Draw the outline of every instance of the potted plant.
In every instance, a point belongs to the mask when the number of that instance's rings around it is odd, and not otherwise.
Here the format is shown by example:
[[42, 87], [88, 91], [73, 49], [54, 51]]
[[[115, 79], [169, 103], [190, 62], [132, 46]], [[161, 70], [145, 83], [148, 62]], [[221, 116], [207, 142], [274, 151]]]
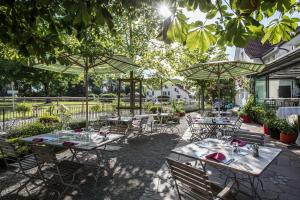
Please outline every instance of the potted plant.
[[279, 120], [275, 118], [272, 118], [268, 120], [268, 124], [267, 125], [269, 129], [270, 137], [274, 139], [280, 139], [280, 132], [279, 128], [281, 123], [280, 120]]
[[263, 123], [263, 133], [267, 135], [270, 135], [270, 132], [269, 125], [268, 125], [270, 120], [272, 120], [267, 117], [265, 117], [262, 119]]
[[280, 136], [280, 142], [282, 142], [286, 144], [291, 144], [295, 142], [296, 138], [296, 136], [295, 131], [294, 131], [292, 126], [285, 120], [284, 121], [283, 119], [282, 124], [280, 128], [281, 129]]
[[179, 117], [185, 116], [185, 113], [183, 108], [183, 104], [182, 102], [178, 102], [175, 100], [173, 100], [171, 106], [172, 106], [172, 110], [175, 115]]
[[249, 115], [248, 116], [248, 112], [247, 114], [244, 110], [242, 110], [238, 112], [238, 114], [242, 120], [244, 124], [245, 123], [250, 123], [251, 121], [251, 119]]

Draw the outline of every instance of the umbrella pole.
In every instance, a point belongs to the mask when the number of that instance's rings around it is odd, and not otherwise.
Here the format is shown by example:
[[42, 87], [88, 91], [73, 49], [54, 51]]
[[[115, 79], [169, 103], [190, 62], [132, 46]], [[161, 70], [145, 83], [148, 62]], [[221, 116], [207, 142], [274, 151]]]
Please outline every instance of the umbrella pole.
[[220, 99], [220, 76], [218, 76], [217, 84], [218, 86], [218, 117], [222, 116], [220, 114], [220, 102], [221, 104]]
[[88, 121], [89, 123], [88, 119], [89, 121], [88, 116], [88, 70], [86, 67], [84, 73], [84, 78], [85, 82], [84, 85], [85, 89], [85, 93], [86, 109], [86, 114], [85, 112], [86, 116], [86, 128], [88, 128]]

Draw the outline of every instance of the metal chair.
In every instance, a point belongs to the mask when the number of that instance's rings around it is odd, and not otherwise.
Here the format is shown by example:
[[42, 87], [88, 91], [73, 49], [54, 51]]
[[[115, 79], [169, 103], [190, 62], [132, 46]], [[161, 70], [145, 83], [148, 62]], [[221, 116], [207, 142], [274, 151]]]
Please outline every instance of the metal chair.
[[[73, 187], [71, 188], [77, 189], [80, 193], [81, 191], [79, 187], [79, 186], [74, 184], [76, 175], [80, 173], [81, 169], [83, 168], [83, 164], [80, 164], [80, 163], [67, 160], [58, 161], [54, 152], [49, 146], [41, 144], [32, 144], [31, 149], [35, 158], [37, 162], [38, 169], [41, 177], [44, 183], [48, 186], [50, 186], [54, 184], [59, 184], [65, 186], [66, 186], [60, 196], [64, 194], [68, 188]], [[45, 167], [39, 163], [45, 163], [47, 164], [47, 168], [43, 168]]]
[[228, 139], [232, 138], [235, 133], [239, 131], [243, 122], [241, 118], [239, 117], [238, 117], [233, 126], [228, 126], [224, 127], [221, 129], [224, 137], [226, 137]]
[[15, 148], [13, 145], [2, 138], [0, 138], [0, 151], [1, 153], [4, 157], [4, 161], [8, 170], [21, 175], [29, 179], [16, 191], [18, 192], [25, 188], [26, 192], [30, 195], [31, 195], [27, 187], [28, 183], [30, 183], [30, 182], [34, 184], [34, 180], [38, 178], [38, 176], [36, 173], [32, 173], [32, 170], [37, 167], [37, 163], [36, 160], [33, 155], [27, 155], [23, 157], [20, 157]]
[[143, 134], [147, 127], [147, 124], [149, 117], [142, 117], [141, 119], [133, 121], [131, 128], [130, 128], [132, 132], [136, 135]]
[[208, 177], [206, 173], [203, 169], [196, 168], [176, 161], [171, 159], [167, 158], [167, 162], [173, 178], [175, 182], [175, 186], [180, 200], [185, 199], [190, 199], [194, 200], [196, 199], [207, 200], [226, 199], [227, 195], [229, 200], [233, 198], [229, 196], [230, 192], [235, 182], [230, 182], [223, 188], [216, 184], [209, 181]]
[[191, 134], [191, 139], [189, 140], [194, 141], [203, 140], [207, 135], [207, 131], [205, 127], [203, 127], [199, 124], [195, 124], [193, 121], [193, 120], [190, 115], [187, 115], [186, 118], [186, 120], [188, 124], [190, 131], [192, 135]]

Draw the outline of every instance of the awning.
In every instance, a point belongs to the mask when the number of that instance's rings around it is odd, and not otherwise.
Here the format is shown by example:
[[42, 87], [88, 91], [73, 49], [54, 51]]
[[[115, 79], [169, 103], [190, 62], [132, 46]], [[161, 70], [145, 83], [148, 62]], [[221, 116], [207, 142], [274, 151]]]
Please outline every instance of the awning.
[[265, 69], [255, 75], [255, 77], [259, 78], [267, 75], [272, 79], [283, 79], [292, 78], [290, 79], [296, 78], [300, 78], [300, 48], [298, 48], [293, 50], [288, 53], [283, 55], [275, 60], [267, 64], [266, 65]]

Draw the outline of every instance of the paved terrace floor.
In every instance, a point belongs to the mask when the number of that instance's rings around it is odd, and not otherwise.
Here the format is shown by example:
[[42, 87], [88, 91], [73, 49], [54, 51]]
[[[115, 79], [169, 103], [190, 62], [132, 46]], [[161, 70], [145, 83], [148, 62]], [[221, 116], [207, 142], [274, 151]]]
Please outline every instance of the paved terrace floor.
[[[182, 118], [178, 133], [170, 134], [160, 133], [156, 133], [131, 139], [126, 143], [110, 149], [106, 154], [111, 159], [109, 164], [110, 168], [109, 171], [105, 171], [96, 185], [94, 180], [95, 172], [88, 168], [77, 178], [82, 192], [80, 196], [77, 190], [69, 190], [63, 199], [68, 200], [74, 199], [85, 200], [139, 200], [149, 200], [178, 199], [177, 195], [172, 186], [173, 184], [169, 173], [165, 164], [165, 157], [179, 158], [177, 156], [170, 153], [173, 148], [188, 144], [190, 134], [184, 118]], [[264, 183], [265, 191], [258, 190], [263, 199], [300, 200], [300, 150], [288, 150], [285, 145], [266, 137], [266, 145], [284, 149], [282, 152], [262, 175], [262, 180]], [[0, 199], [47, 199], [54, 193], [48, 192], [46, 187], [42, 186], [36, 188], [29, 186], [32, 194], [30, 198], [24, 190], [16, 194], [6, 195], [6, 193], [15, 189], [25, 180], [23, 177], [14, 175], [2, 169], [0, 172], [0, 189], [2, 196]], [[250, 131], [258, 134], [262, 134], [262, 128], [254, 124], [242, 124], [243, 131]], [[208, 171], [216, 181], [222, 181], [222, 177], [213, 168]], [[242, 200], [252, 199], [242, 194], [238, 194], [235, 199]], [[68, 152], [58, 156], [68, 156]], [[187, 160], [180, 156], [181, 161], [187, 161]]]

